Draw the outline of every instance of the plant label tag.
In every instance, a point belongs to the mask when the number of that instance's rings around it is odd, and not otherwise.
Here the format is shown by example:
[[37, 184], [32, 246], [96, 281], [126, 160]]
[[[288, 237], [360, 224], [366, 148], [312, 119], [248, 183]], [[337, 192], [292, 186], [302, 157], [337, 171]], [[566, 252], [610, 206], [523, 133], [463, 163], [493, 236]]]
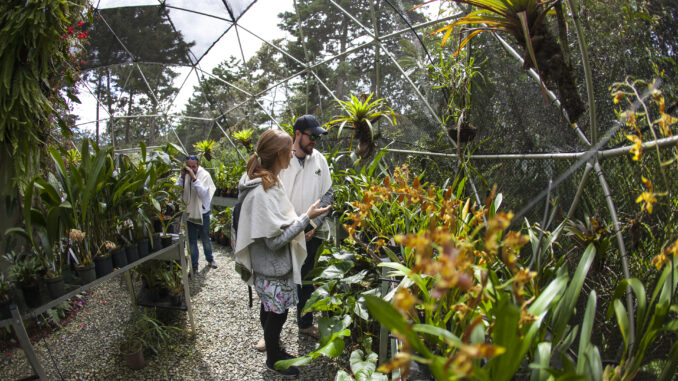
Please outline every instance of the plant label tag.
[[73, 259], [74, 260], [76, 265], [79, 265], [79, 261], [78, 261], [77, 257], [73, 251], [72, 248], [69, 248], [68, 250], [70, 254], [70, 255]]

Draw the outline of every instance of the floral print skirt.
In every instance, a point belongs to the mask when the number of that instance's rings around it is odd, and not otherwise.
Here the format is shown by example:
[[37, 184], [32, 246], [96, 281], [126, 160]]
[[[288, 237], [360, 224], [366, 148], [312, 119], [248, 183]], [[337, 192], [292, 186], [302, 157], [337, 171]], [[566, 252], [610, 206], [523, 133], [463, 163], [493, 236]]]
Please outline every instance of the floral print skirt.
[[291, 278], [268, 278], [261, 276], [255, 276], [254, 285], [256, 291], [264, 307], [264, 310], [280, 314], [284, 313], [286, 309], [297, 306], [298, 300], [297, 287]]

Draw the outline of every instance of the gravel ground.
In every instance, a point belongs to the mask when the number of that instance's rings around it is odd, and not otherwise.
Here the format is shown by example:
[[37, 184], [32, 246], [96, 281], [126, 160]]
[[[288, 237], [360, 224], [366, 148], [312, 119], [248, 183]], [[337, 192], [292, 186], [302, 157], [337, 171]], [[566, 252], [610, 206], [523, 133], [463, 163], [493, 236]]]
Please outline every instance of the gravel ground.
[[[275, 380], [284, 379], [265, 367], [265, 354], [256, 351], [253, 346], [263, 334], [258, 317], [259, 312], [256, 295], [253, 308], [248, 308], [247, 288], [233, 269], [232, 253], [226, 248], [214, 243], [214, 254], [220, 268], [204, 268], [205, 261], [202, 255], [199, 274], [190, 282], [196, 329], [195, 335], [181, 334], [157, 355], [146, 356], [147, 366], [140, 370], [130, 370], [118, 352], [118, 347], [133, 311], [126, 285], [122, 277], [115, 277], [90, 291], [87, 304], [68, 325], [33, 344], [36, 353], [50, 380]], [[317, 341], [298, 332], [296, 325], [296, 310], [291, 310], [283, 331], [282, 342], [291, 354], [305, 354], [317, 347]], [[11, 352], [2, 354], [0, 361], [0, 380], [16, 380], [33, 374], [22, 350], [17, 348]], [[301, 369], [300, 380], [332, 380], [346, 358], [335, 360], [322, 357]], [[187, 312], [159, 310], [178, 323], [181, 328], [191, 330]]]

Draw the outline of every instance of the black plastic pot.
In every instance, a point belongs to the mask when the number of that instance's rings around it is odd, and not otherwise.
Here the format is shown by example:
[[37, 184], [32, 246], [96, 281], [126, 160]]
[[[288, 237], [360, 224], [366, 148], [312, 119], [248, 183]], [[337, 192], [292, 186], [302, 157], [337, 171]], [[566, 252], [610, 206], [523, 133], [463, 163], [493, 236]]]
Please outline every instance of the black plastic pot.
[[154, 252], [159, 250], [162, 248], [162, 244], [161, 237], [157, 235], [156, 235], [154, 236], [153, 236], [151, 252]]
[[94, 263], [90, 263], [83, 266], [76, 266], [76, 271], [83, 285], [93, 282], [96, 278], [96, 274], [95, 267]]
[[181, 306], [182, 302], [182, 297], [181, 293], [177, 294], [170, 294], [170, 299], [172, 306]]
[[150, 246], [150, 241], [148, 238], [144, 238], [140, 240], [139, 241], [137, 245], [138, 254], [139, 258], [142, 258], [148, 255], [149, 255], [150, 251], [149, 244]]
[[154, 219], [153, 222], [153, 226], [154, 232], [161, 232], [162, 230], [162, 224], [160, 220], [158, 219]]
[[60, 276], [53, 278], [45, 278], [44, 280], [50, 299], [55, 299], [61, 296], [65, 293], [65, 285], [64, 280], [62, 276]]
[[128, 264], [132, 263], [138, 260], [139, 259], [139, 255], [136, 244], [131, 246], [126, 246], [125, 249], [127, 261]]
[[168, 236], [161, 236], [161, 244], [162, 248], [165, 248], [172, 245], [172, 236]]
[[11, 313], [9, 308], [11, 303], [11, 301], [8, 297], [7, 299], [0, 301], [0, 320], [3, 320], [11, 318]]
[[116, 268], [121, 268], [127, 265], [127, 259], [125, 250], [123, 247], [119, 247], [112, 251], [111, 255], [112, 259], [113, 265]]
[[37, 282], [34, 284], [24, 285], [20, 285], [24, 298], [26, 304], [29, 308], [33, 308], [37, 307], [41, 305], [40, 290], [39, 285]]
[[105, 276], [113, 271], [113, 260], [110, 254], [103, 257], [94, 257], [95, 269], [96, 277], [99, 278]]
[[[460, 129], [459, 134], [459, 142], [464, 143], [468, 142], [474, 139], [478, 130], [466, 123], [463, 123]], [[447, 129], [448, 134], [456, 143], [458, 135], [457, 137], [458, 130], [456, 126]]]

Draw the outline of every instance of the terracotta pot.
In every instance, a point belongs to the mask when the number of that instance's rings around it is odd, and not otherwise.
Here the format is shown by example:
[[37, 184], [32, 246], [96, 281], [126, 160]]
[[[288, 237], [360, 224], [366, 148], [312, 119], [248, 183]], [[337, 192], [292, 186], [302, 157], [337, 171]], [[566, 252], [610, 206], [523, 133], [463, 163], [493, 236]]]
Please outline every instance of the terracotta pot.
[[145, 364], [143, 353], [143, 346], [140, 340], [132, 339], [130, 341], [126, 342], [121, 345], [121, 353], [128, 367], [132, 369], [137, 370], [143, 368]]

